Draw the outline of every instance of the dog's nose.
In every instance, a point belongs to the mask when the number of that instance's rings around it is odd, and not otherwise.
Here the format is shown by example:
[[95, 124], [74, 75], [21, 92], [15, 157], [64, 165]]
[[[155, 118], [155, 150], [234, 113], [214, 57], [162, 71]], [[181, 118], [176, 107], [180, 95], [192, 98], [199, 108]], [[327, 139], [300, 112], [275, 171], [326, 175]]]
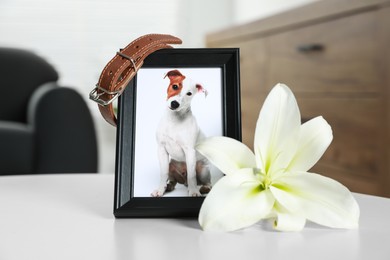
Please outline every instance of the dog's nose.
[[176, 101], [172, 101], [171, 104], [170, 108], [171, 106], [171, 109], [176, 109], [181, 105]]

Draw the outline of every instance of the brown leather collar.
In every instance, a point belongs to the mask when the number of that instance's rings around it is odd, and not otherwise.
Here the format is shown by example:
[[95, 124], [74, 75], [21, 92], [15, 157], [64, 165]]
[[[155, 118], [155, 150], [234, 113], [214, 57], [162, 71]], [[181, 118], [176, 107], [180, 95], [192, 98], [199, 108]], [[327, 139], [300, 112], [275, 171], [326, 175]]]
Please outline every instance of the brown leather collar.
[[116, 118], [112, 104], [113, 101], [120, 95], [121, 95], [127, 85], [136, 74], [139, 69], [143, 64], [145, 58], [152, 53], [160, 49], [171, 48], [173, 47], [168, 44], [180, 44], [182, 43], [181, 39], [170, 35], [160, 34], [148, 34], [138, 38], [122, 49], [109, 61], [103, 70], [96, 86], [90, 93], [89, 98], [98, 103], [100, 112], [106, 121], [116, 127]]

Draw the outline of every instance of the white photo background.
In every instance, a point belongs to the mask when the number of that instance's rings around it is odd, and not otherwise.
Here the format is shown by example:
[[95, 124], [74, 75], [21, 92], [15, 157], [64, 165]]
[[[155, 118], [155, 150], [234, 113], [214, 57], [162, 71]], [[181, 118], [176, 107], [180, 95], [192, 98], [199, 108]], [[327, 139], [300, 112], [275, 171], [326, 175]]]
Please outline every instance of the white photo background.
[[[169, 84], [169, 79], [164, 77], [168, 71], [177, 69], [188, 78], [201, 85], [207, 90], [208, 94], [206, 97], [203, 93], [196, 94], [192, 100], [192, 111], [197, 120], [199, 127], [207, 137], [223, 135], [222, 77], [220, 68], [142, 68], [137, 74], [136, 122], [134, 168], [134, 197], [150, 197], [152, 192], [158, 187], [160, 179], [160, 172], [157, 151], [156, 131], [161, 118], [166, 111], [167, 107], [166, 99], [167, 97], [167, 88]], [[165, 193], [164, 197], [174, 196], [177, 197], [183, 197], [188, 196], [187, 187], [178, 183], [174, 191]], [[223, 174], [210, 164], [210, 168], [212, 179], [212, 186]]]

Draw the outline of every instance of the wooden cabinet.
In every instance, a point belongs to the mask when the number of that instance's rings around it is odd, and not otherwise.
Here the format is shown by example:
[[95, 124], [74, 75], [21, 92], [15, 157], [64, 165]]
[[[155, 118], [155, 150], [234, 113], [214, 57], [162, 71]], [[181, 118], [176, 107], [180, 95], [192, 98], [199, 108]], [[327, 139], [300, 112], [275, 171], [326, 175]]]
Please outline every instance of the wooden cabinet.
[[210, 34], [206, 37], [207, 47], [239, 47], [241, 56], [241, 77], [243, 142], [252, 147], [256, 120], [264, 99], [274, 85], [279, 82], [287, 84], [293, 91], [298, 101], [303, 122], [321, 114], [333, 128], [334, 139], [331, 145], [320, 161], [312, 170], [340, 181], [353, 191], [390, 197], [390, 0], [329, 0], [316, 2], [275, 16]]

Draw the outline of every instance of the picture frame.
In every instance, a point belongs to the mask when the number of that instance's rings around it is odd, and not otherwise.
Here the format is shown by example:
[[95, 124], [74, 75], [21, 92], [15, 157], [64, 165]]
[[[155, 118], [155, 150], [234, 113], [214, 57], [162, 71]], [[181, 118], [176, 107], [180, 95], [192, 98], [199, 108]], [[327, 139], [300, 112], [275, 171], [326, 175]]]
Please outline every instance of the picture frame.
[[[192, 97], [192, 110], [200, 128], [207, 136], [222, 135], [241, 141], [241, 119], [239, 61], [239, 48], [202, 48], [198, 49], [165, 49], [157, 51], [146, 58], [143, 65], [118, 100], [116, 161], [115, 176], [114, 214], [116, 218], [130, 217], [196, 217], [206, 195], [194, 197], [182, 192], [186, 189], [185, 185], [177, 184], [175, 190], [160, 197], [152, 197], [151, 182], [156, 186], [159, 182], [160, 174], [157, 152], [156, 130], [159, 126], [157, 121], [167, 110], [167, 89], [170, 78], [165, 77], [169, 71], [177, 70], [194, 80], [201, 81], [203, 92]], [[210, 170], [212, 176], [224, 176], [212, 164]], [[213, 171], [218, 173], [213, 175]]]

